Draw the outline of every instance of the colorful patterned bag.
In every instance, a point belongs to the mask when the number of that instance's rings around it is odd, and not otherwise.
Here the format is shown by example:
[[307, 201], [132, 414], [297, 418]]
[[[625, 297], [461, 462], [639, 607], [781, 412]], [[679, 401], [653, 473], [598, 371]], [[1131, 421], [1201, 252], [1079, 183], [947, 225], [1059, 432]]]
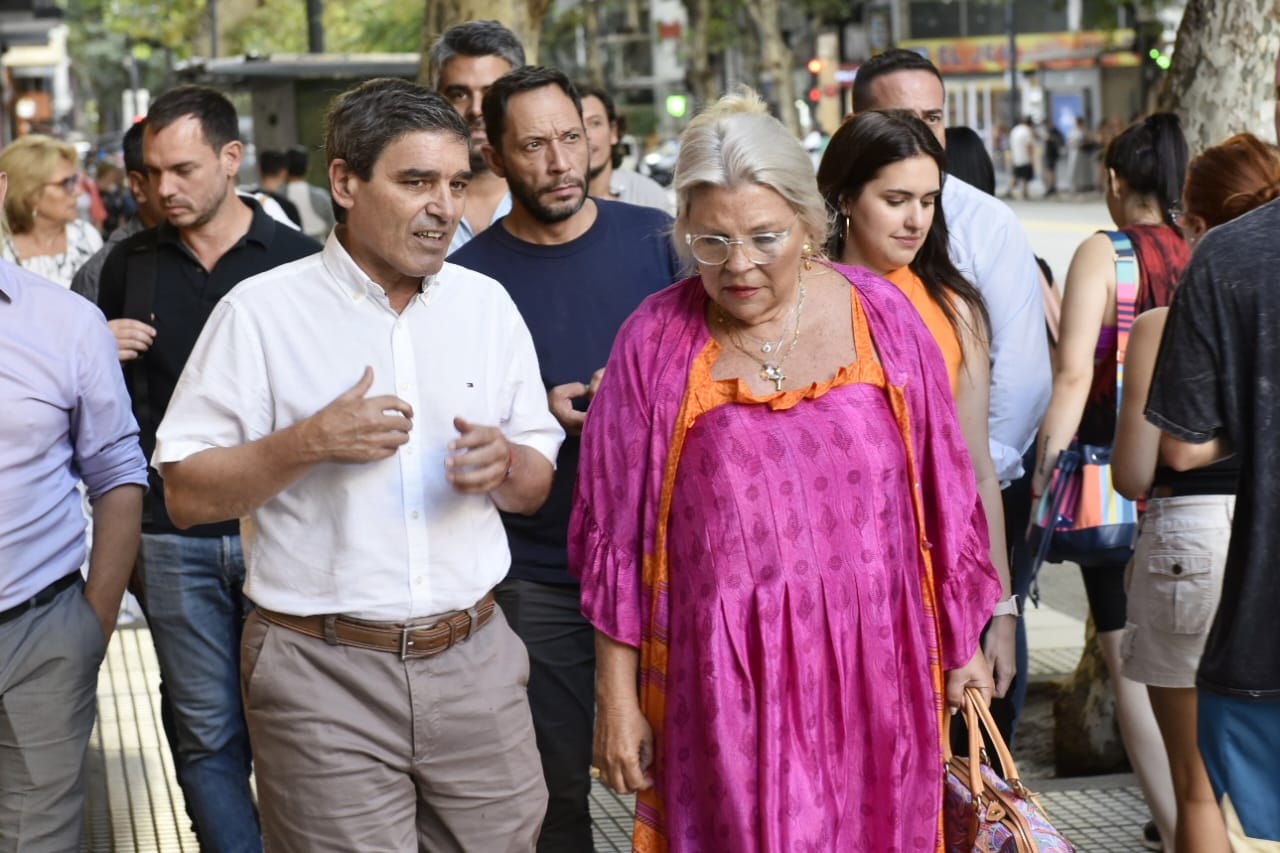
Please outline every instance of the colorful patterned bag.
[[[1051, 479], [1036, 507], [1027, 541], [1035, 557], [1032, 566], [1033, 582], [1043, 562], [1089, 562], [1099, 564], [1122, 564], [1128, 561], [1136, 529], [1137, 505], [1119, 494], [1113, 486], [1110, 463], [1111, 447], [1086, 445], [1073, 441], [1070, 447], [1059, 454]], [[1111, 239], [1116, 253], [1117, 340], [1116, 385], [1117, 418], [1123, 385], [1123, 367], [1128, 338], [1136, 310], [1138, 275], [1135, 254], [1130, 239], [1121, 232], [1106, 232]]]
[[[1012, 757], [978, 691], [967, 687], [965, 713], [969, 742], [969, 758], [955, 757], [950, 750], [950, 714], [944, 720], [943, 744], [947, 744], [945, 758], [944, 821], [946, 853], [1075, 853], [1075, 848], [1053, 827], [1035, 795], [1022, 786]], [[980, 734], [982, 729], [986, 730], [1010, 781], [1004, 782], [988, 765]]]

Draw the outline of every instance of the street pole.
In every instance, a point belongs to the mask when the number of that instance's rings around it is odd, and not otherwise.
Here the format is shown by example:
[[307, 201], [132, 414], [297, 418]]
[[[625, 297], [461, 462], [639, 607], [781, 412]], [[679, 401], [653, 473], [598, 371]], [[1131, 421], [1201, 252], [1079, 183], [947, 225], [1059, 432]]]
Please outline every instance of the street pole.
[[324, 53], [323, 0], [306, 0], [306, 5], [308, 40], [308, 52], [313, 53]]
[[1008, 60], [1010, 119], [1010, 127], [1017, 123], [1020, 116], [1020, 100], [1018, 88], [1017, 43], [1014, 0], [1006, 0], [1005, 7], [1005, 20], [1008, 39]]
[[218, 54], [218, 27], [217, 0], [208, 0], [208, 10], [210, 29], [210, 58], [217, 58]]

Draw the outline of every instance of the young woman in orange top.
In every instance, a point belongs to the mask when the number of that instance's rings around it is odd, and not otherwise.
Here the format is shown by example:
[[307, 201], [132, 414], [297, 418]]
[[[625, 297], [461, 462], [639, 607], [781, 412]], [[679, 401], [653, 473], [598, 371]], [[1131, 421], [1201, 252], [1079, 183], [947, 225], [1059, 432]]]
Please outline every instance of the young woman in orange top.
[[[831, 258], [841, 263], [863, 267], [891, 281], [906, 295], [921, 316], [942, 353], [958, 411], [960, 427], [974, 467], [991, 543], [990, 556], [1000, 576], [1003, 600], [1009, 598], [1010, 584], [1000, 487], [989, 451], [988, 418], [990, 383], [989, 320], [982, 296], [949, 260], [947, 224], [940, 205], [946, 155], [930, 129], [917, 117], [905, 111], [872, 110], [857, 114], [832, 136], [817, 173], [819, 188], [837, 219], [826, 249]], [[1003, 697], [1015, 673], [1015, 619], [1012, 614], [993, 617], [983, 645], [995, 672], [995, 695]]]

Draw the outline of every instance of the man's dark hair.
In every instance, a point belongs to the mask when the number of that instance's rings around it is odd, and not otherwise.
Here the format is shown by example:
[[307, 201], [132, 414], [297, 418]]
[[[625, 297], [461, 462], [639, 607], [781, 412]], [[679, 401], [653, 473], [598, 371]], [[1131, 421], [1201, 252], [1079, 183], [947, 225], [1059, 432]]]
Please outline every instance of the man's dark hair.
[[259, 173], [263, 176], [274, 176], [287, 170], [287, 155], [282, 151], [274, 149], [265, 149], [258, 152], [257, 159]]
[[220, 152], [226, 144], [239, 140], [239, 126], [237, 113], [231, 101], [222, 93], [210, 87], [190, 84], [177, 87], [162, 94], [151, 103], [146, 118], [146, 127], [157, 133], [186, 116], [192, 116], [199, 122], [205, 140], [215, 152]]
[[619, 142], [611, 147], [610, 158], [612, 167], [616, 169], [620, 167], [624, 156], [621, 138], [625, 123], [617, 114], [613, 98], [604, 88], [587, 83], [574, 83], [580, 98], [594, 97], [602, 102], [609, 122], [617, 131], [619, 135]]
[[310, 153], [306, 147], [300, 145], [289, 148], [284, 154], [286, 171], [291, 178], [301, 178], [306, 176], [309, 170], [310, 162]]
[[[372, 79], [342, 93], [333, 100], [326, 115], [325, 149], [327, 162], [343, 160], [350, 171], [362, 180], [369, 180], [378, 159], [387, 146], [405, 134], [422, 131], [441, 133], [455, 137], [465, 145], [469, 145], [471, 129], [443, 95], [403, 79], [386, 77]], [[345, 210], [334, 204], [334, 212], [339, 221], [344, 220]]]
[[947, 170], [950, 174], [990, 195], [995, 195], [995, 175], [993, 162], [980, 135], [971, 128], [963, 126], [954, 126], [945, 128]]
[[891, 49], [872, 58], [858, 67], [853, 86], [853, 108], [855, 112], [879, 108], [891, 108], [895, 105], [877, 104], [871, 96], [871, 87], [876, 79], [899, 71], [926, 71], [936, 76], [941, 83], [945, 83], [941, 74], [936, 67], [928, 58], [910, 50], [902, 49]]
[[122, 144], [123, 159], [126, 172], [134, 172], [145, 174], [145, 166], [143, 158], [143, 139], [146, 121], [134, 122], [124, 134]]
[[450, 28], [440, 35], [431, 48], [429, 54], [430, 81], [433, 89], [438, 89], [441, 70], [449, 61], [458, 56], [476, 57], [495, 56], [506, 60], [513, 70], [522, 67], [526, 60], [523, 46], [518, 37], [509, 29], [496, 20], [480, 20], [467, 22]]
[[540, 66], [525, 66], [508, 73], [493, 83], [483, 100], [482, 111], [489, 143], [500, 149], [505, 127], [505, 119], [509, 100], [516, 95], [553, 85], [558, 86], [572, 101], [580, 119], [583, 113], [579, 94], [567, 76], [558, 69]]

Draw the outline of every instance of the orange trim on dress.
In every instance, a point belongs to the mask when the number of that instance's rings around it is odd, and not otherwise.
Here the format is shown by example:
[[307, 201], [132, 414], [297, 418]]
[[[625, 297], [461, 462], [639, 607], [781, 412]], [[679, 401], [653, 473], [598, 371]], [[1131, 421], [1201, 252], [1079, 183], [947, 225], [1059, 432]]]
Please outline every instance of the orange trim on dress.
[[887, 273], [884, 277], [896, 286], [908, 298], [927, 327], [932, 338], [940, 349], [946, 367], [953, 399], [957, 395], [960, 374], [963, 364], [963, 348], [956, 329], [949, 320], [941, 307], [926, 290], [923, 282], [908, 266]]
[[[642, 583], [651, 593], [650, 627], [662, 624], [657, 610], [667, 600], [670, 567], [667, 549], [668, 523], [681, 452], [689, 429], [697, 418], [722, 405], [730, 403], [764, 404], [777, 411], [792, 408], [804, 399], [816, 399], [834, 388], [864, 382], [887, 390], [892, 411], [905, 445], [923, 565], [923, 597], [925, 612], [934, 627], [934, 639], [927, 647], [939, 726], [939, 755], [942, 749], [941, 728], [944, 699], [940, 631], [936, 613], [936, 597], [916, 461], [911, 442], [907, 403], [902, 387], [890, 385], [876, 354], [864, 308], [856, 289], [850, 288], [856, 361], [840, 367], [831, 379], [803, 387], [758, 396], [739, 378], [716, 380], [711, 373], [722, 347], [712, 337], [693, 361], [665, 465], [653, 554], [643, 555]], [[669, 650], [666, 634], [652, 629], [641, 643], [640, 706], [652, 730], [655, 744], [661, 743], [665, 728], [666, 686]], [[664, 805], [655, 787], [638, 793], [633, 833], [633, 853], [668, 853]], [[940, 806], [936, 839], [936, 853], [943, 853], [942, 814]], [[938, 802], [941, 807], [944, 776], [940, 765], [938, 777]], [[655, 772], [660, 750], [655, 748]]]

